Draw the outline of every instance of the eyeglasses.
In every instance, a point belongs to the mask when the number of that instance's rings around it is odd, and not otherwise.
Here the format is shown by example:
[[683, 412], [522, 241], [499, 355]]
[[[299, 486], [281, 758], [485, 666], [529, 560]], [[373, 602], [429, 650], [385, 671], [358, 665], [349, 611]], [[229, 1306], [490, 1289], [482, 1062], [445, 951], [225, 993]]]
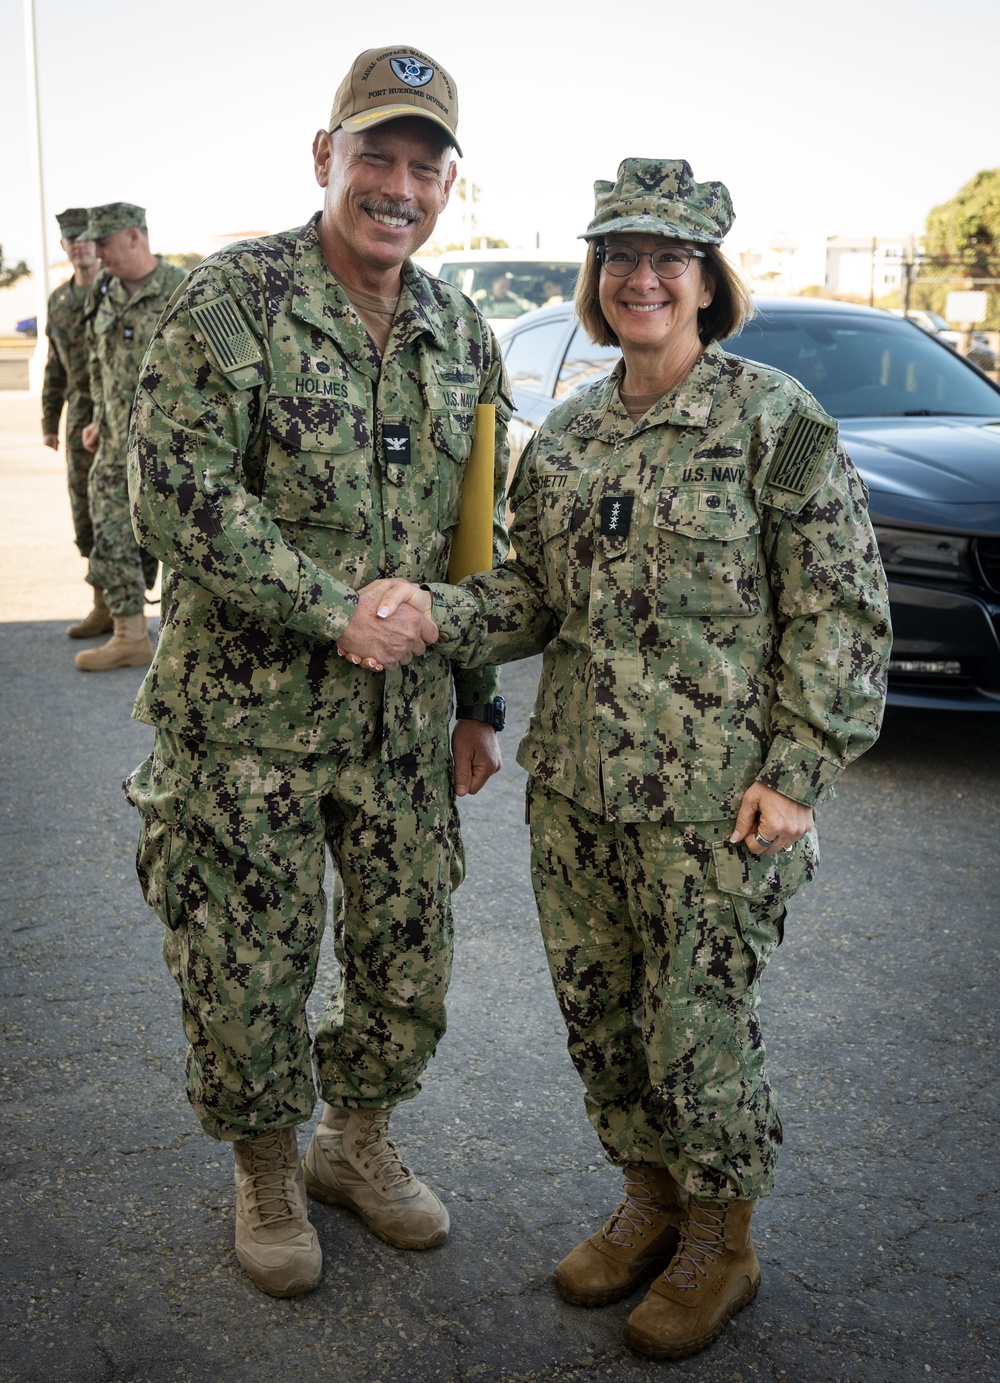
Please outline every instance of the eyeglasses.
[[654, 273], [662, 280], [679, 278], [686, 272], [692, 258], [706, 258], [705, 252], [684, 247], [673, 247], [650, 252], [639, 252], [626, 245], [612, 244], [597, 247], [596, 253], [598, 260], [608, 273], [615, 277], [626, 278], [635, 271], [641, 258], [648, 258]]

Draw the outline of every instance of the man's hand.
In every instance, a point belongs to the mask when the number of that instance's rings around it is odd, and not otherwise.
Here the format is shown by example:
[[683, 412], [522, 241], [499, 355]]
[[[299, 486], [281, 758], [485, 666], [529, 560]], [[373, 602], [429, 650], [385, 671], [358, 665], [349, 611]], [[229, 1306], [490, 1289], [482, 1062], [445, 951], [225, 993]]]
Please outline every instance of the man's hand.
[[99, 423], [90, 422], [82, 429], [81, 440], [84, 447], [87, 451], [93, 453], [97, 451], [99, 442]]
[[[432, 602], [431, 593], [402, 578], [384, 578], [371, 583], [360, 594], [358, 610], [337, 643], [338, 652], [354, 664], [373, 671], [381, 671], [405, 665], [411, 661], [412, 656], [422, 654], [438, 637], [437, 627], [430, 618]], [[400, 630], [422, 633], [424, 647], [411, 647], [410, 656], [385, 661], [374, 641], [365, 646], [362, 636], [363, 622], [354, 627], [365, 603], [365, 621], [369, 619], [373, 605], [376, 628], [390, 640], [400, 636]]]
[[412, 583], [395, 579], [379, 579], [361, 590], [357, 607], [349, 623], [337, 641], [338, 652], [355, 664], [377, 671], [397, 669], [410, 663], [413, 657], [422, 655], [438, 638], [437, 627], [430, 618], [431, 594]]
[[502, 766], [498, 735], [493, 726], [469, 719], [457, 720], [452, 737], [452, 751], [454, 763], [454, 784], [457, 797], [478, 793], [492, 775], [499, 771]]
[[754, 782], [747, 790], [742, 799], [735, 830], [729, 839], [732, 844], [744, 840], [747, 849], [754, 854], [772, 856], [791, 847], [812, 828], [814, 821], [813, 810], [758, 782]]
[[58, 434], [44, 433], [43, 436], [43, 444], [47, 447], [56, 450], [58, 449]]

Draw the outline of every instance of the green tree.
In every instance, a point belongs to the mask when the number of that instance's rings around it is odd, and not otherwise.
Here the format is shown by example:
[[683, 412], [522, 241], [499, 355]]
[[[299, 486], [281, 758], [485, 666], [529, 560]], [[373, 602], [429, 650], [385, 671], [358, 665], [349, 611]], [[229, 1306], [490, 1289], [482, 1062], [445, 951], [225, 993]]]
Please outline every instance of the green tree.
[[1000, 254], [1000, 167], [981, 171], [965, 184], [953, 198], [931, 209], [926, 220], [926, 251], [933, 256], [959, 256], [970, 262], [984, 262]]
[[167, 254], [164, 257], [169, 263], [189, 271], [201, 264], [206, 256], [196, 252], [179, 252]]
[[[922, 268], [911, 304], [943, 312], [948, 290], [959, 286], [954, 279], [965, 280], [969, 287], [982, 287], [987, 293], [987, 317], [984, 326], [995, 329], [1000, 325], [1000, 294], [992, 280], [1000, 279], [1000, 167], [980, 171], [963, 186], [953, 198], [931, 209], [926, 219], [925, 250], [928, 260]], [[929, 281], [936, 277], [942, 280], [940, 286]]]
[[24, 259], [13, 265], [7, 265], [4, 260], [2, 243], [0, 245], [0, 289], [7, 288], [30, 272]]

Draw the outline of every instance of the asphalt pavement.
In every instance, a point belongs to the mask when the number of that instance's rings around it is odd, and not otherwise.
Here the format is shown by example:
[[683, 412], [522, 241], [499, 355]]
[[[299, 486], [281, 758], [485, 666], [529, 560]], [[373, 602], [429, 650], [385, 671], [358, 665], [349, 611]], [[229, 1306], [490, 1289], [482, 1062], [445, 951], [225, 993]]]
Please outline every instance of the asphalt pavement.
[[[3, 1141], [0, 1147], [0, 1378], [25, 1383], [255, 1383], [296, 1378], [306, 1383], [589, 1383], [673, 1380], [695, 1383], [900, 1383], [948, 1379], [994, 1383], [1000, 1373], [997, 1110], [999, 716], [890, 712], [880, 744], [848, 772], [820, 814], [821, 876], [794, 899], [786, 937], [764, 980], [763, 1019], [787, 1140], [774, 1195], [758, 1206], [753, 1227], [764, 1278], [760, 1295], [708, 1353], [678, 1364], [656, 1364], [625, 1349], [621, 1327], [637, 1299], [590, 1312], [561, 1302], [549, 1283], [555, 1262], [615, 1206], [619, 1184], [586, 1120], [537, 933], [528, 873], [522, 773], [513, 760], [538, 677], [534, 659], [504, 672], [509, 714], [503, 774], [463, 808], [469, 877], [455, 897], [457, 944], [447, 1032], [418, 1099], [397, 1110], [392, 1127], [409, 1163], [447, 1200], [453, 1225], [447, 1245], [421, 1254], [394, 1249], [373, 1238], [347, 1210], [313, 1206], [327, 1271], [319, 1290], [282, 1302], [257, 1293], [234, 1259], [230, 1149], [203, 1136], [183, 1096], [183, 1050], [176, 992], [160, 958], [161, 926], [142, 901], [132, 866], [137, 821], [121, 795], [120, 780], [148, 751], [152, 732], [128, 718], [141, 673], [78, 674], [65, 628], [89, 604], [71, 539], [60, 460], [36, 441], [37, 399], [0, 392], [0, 929]], [[332, 981], [333, 957], [326, 943], [313, 1013]]]

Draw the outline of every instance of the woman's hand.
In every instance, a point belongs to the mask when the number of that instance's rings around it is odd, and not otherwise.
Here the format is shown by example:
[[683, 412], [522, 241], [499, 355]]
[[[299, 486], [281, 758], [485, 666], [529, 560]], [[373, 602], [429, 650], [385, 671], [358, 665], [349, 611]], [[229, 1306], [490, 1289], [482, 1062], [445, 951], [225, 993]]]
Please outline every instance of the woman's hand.
[[789, 849], [814, 826], [813, 810], [756, 781], [744, 794], [736, 822], [736, 828], [730, 838], [731, 843], [743, 842], [752, 854], [772, 856]]

